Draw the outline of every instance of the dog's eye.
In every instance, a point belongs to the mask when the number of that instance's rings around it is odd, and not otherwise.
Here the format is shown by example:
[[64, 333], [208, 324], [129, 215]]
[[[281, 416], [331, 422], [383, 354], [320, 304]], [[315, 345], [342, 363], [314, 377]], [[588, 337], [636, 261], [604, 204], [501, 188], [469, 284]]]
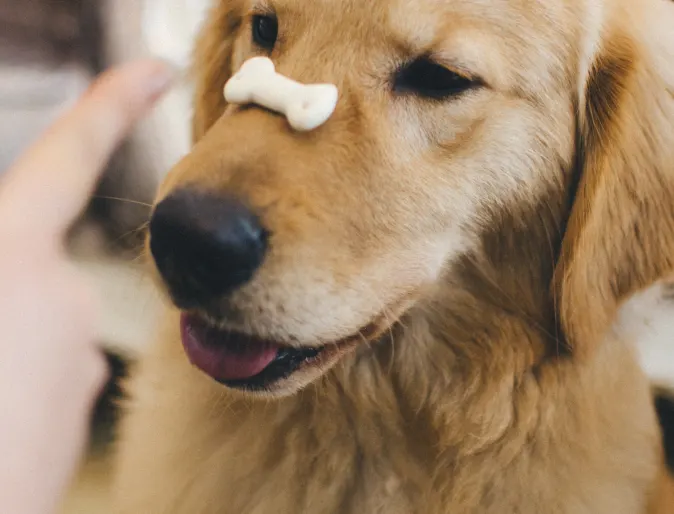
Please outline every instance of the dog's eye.
[[274, 16], [264, 15], [257, 15], [253, 17], [252, 26], [252, 34], [254, 42], [261, 47], [268, 50], [272, 50], [278, 38], [278, 21]]
[[401, 93], [413, 93], [425, 97], [435, 99], [443, 99], [457, 95], [475, 86], [476, 82], [426, 58], [416, 60], [400, 69], [395, 77], [394, 90]]

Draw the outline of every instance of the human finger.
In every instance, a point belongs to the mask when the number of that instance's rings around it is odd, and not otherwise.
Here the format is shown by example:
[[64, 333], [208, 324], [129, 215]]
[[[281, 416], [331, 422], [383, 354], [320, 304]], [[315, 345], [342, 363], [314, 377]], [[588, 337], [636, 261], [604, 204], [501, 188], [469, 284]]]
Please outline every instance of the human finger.
[[5, 225], [15, 219], [23, 227], [41, 231], [40, 235], [60, 237], [80, 213], [111, 154], [133, 126], [148, 110], [168, 87], [173, 77], [172, 69], [165, 62], [154, 60], [144, 60], [125, 65], [103, 74], [75, 106], [52, 126], [45, 134], [10, 170], [0, 190], [0, 217]]

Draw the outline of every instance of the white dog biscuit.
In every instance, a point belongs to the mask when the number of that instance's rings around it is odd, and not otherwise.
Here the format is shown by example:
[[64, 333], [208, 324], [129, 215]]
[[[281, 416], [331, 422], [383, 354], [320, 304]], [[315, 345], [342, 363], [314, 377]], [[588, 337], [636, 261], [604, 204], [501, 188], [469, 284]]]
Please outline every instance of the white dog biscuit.
[[256, 104], [286, 116], [291, 126], [297, 131], [311, 131], [324, 124], [334, 112], [338, 98], [338, 90], [336, 86], [331, 84], [316, 84], [306, 85], [297, 82], [276, 72], [274, 64], [268, 57], [255, 57], [245, 62], [237, 73], [227, 82], [224, 91], [226, 101], [233, 104]]

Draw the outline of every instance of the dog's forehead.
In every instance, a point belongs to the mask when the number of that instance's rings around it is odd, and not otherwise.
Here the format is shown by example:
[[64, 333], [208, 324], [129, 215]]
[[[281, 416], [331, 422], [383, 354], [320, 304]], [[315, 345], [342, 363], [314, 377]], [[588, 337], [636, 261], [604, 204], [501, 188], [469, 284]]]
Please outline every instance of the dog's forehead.
[[335, 56], [331, 66], [337, 66], [339, 61], [349, 62], [351, 66], [390, 58], [392, 50], [398, 59], [424, 54], [437, 54], [447, 62], [455, 62], [500, 90], [530, 90], [531, 94], [552, 84], [566, 82], [575, 67], [574, 40], [579, 39], [583, 13], [587, 11], [587, 4], [602, 0], [368, 0], [265, 0], [264, 6], [277, 12], [283, 29], [291, 39], [294, 33], [301, 33], [307, 49], [326, 48]]
[[551, 29], [564, 27], [568, 22], [570, 12], [568, 6], [574, 0], [405, 0], [383, 0], [387, 5], [387, 20], [392, 29], [404, 35], [412, 32], [419, 37], [441, 37], [442, 33], [466, 27], [479, 28], [493, 33], [494, 37], [509, 37], [514, 33], [542, 32], [549, 33]]
[[256, 6], [271, 8], [279, 13], [300, 14], [318, 24], [339, 23], [345, 18], [350, 18], [352, 28], [365, 28], [376, 29], [385, 24], [387, 30], [396, 30], [403, 36], [413, 33], [415, 38], [438, 36], [437, 32], [452, 26], [468, 25], [498, 28], [502, 35], [504, 29], [525, 30], [535, 21], [538, 28], [543, 30], [558, 27], [562, 28], [568, 24], [571, 18], [578, 18], [578, 13], [586, 11], [585, 4], [598, 2], [602, 0], [367, 0], [278, 0], [249, 0]]
[[519, 52], [528, 50], [538, 52], [552, 46], [570, 46], [571, 40], [579, 36], [578, 32], [589, 12], [589, 4], [598, 4], [604, 0], [361, 0], [250, 0], [254, 5], [263, 6], [277, 12], [282, 22], [292, 26], [296, 20], [301, 20], [302, 25], [312, 26], [317, 37], [328, 35], [334, 39], [337, 33], [341, 34], [342, 42], [348, 40], [350, 35], [357, 37], [360, 43], [367, 42], [377, 48], [379, 44], [395, 44], [411, 51], [423, 50], [444, 39], [449, 39], [457, 33], [467, 32], [489, 38], [494, 47], [517, 46]]

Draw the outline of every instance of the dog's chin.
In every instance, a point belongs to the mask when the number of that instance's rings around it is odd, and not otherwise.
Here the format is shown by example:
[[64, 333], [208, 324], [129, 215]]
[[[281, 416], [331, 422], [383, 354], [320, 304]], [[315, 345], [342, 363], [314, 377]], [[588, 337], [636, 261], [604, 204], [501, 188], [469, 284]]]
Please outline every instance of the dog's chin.
[[250, 395], [268, 397], [283, 397], [293, 394], [318, 379], [349, 354], [360, 344], [376, 338], [376, 334], [380, 334], [379, 323], [374, 322], [352, 336], [322, 346], [293, 346], [217, 327], [198, 314], [182, 314], [181, 319], [181, 337], [186, 354], [193, 365], [214, 380], [231, 389]]

